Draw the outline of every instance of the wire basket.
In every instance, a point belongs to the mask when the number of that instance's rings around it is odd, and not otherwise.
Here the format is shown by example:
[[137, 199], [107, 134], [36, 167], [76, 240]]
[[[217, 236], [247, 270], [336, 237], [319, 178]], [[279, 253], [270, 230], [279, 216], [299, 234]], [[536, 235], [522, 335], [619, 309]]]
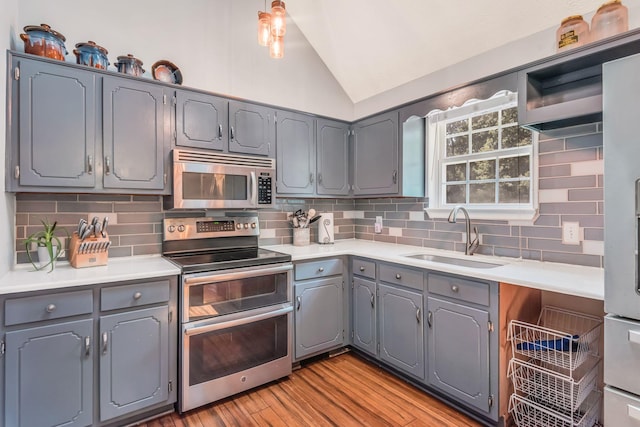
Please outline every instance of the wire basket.
[[597, 424], [600, 414], [600, 407], [602, 394], [594, 390], [582, 404], [576, 412], [563, 412], [547, 407], [543, 404], [529, 400], [516, 394], [511, 394], [509, 405], [509, 410], [517, 427], [591, 427]]
[[542, 309], [537, 325], [516, 320], [512, 320], [509, 325], [509, 337], [514, 355], [523, 355], [525, 359], [535, 359], [567, 370], [571, 372], [580, 366], [591, 355], [599, 355], [598, 341], [601, 333], [602, 318], [548, 306]]
[[537, 360], [531, 360], [527, 362], [511, 358], [508, 369], [508, 375], [511, 379], [517, 394], [535, 401], [544, 401], [556, 408], [573, 413], [584, 401], [596, 387], [600, 359], [594, 356], [590, 356], [588, 361], [571, 373], [564, 369], [553, 366]]

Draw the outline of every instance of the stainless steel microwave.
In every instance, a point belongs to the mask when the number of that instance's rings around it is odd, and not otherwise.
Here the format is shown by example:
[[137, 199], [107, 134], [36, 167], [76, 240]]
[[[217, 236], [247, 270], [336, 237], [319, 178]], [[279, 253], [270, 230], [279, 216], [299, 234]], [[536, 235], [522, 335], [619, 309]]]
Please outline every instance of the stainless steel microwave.
[[172, 195], [164, 197], [164, 209], [252, 209], [273, 207], [275, 203], [275, 159], [228, 154], [194, 151], [175, 149], [172, 151], [173, 171], [173, 188]]

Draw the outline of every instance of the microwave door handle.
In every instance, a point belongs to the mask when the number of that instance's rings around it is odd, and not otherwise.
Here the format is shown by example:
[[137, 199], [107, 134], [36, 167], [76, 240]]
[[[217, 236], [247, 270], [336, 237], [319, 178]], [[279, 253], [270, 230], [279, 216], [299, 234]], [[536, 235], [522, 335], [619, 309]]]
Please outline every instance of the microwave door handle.
[[251, 171], [250, 174], [250, 183], [249, 187], [250, 195], [250, 201], [252, 206], [257, 206], [257, 190], [256, 175], [255, 171]]

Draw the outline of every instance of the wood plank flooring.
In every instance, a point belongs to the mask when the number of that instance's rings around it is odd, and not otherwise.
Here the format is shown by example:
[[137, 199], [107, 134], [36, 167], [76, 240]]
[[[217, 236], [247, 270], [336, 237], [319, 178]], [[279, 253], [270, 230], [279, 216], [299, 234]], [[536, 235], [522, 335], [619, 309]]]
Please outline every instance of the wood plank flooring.
[[180, 415], [175, 413], [147, 422], [143, 427], [277, 426], [310, 426], [399, 426], [416, 427], [420, 426], [473, 427], [482, 425], [469, 418], [353, 353], [346, 353], [341, 355], [312, 362], [295, 371], [287, 378]]

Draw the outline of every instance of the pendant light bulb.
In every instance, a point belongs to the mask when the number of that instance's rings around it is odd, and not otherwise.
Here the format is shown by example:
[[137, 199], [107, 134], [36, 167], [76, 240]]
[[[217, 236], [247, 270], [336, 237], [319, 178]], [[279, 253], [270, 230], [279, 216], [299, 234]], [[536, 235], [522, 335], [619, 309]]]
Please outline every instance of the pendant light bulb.
[[270, 46], [270, 57], [276, 59], [283, 58], [284, 54], [284, 41], [283, 37], [278, 37], [272, 36]]
[[286, 14], [285, 3], [280, 0], [273, 0], [271, 7], [271, 34], [276, 37], [283, 37], [286, 32]]
[[271, 16], [268, 12], [258, 11], [258, 44], [261, 46], [269, 46], [270, 41], [271, 37]]

